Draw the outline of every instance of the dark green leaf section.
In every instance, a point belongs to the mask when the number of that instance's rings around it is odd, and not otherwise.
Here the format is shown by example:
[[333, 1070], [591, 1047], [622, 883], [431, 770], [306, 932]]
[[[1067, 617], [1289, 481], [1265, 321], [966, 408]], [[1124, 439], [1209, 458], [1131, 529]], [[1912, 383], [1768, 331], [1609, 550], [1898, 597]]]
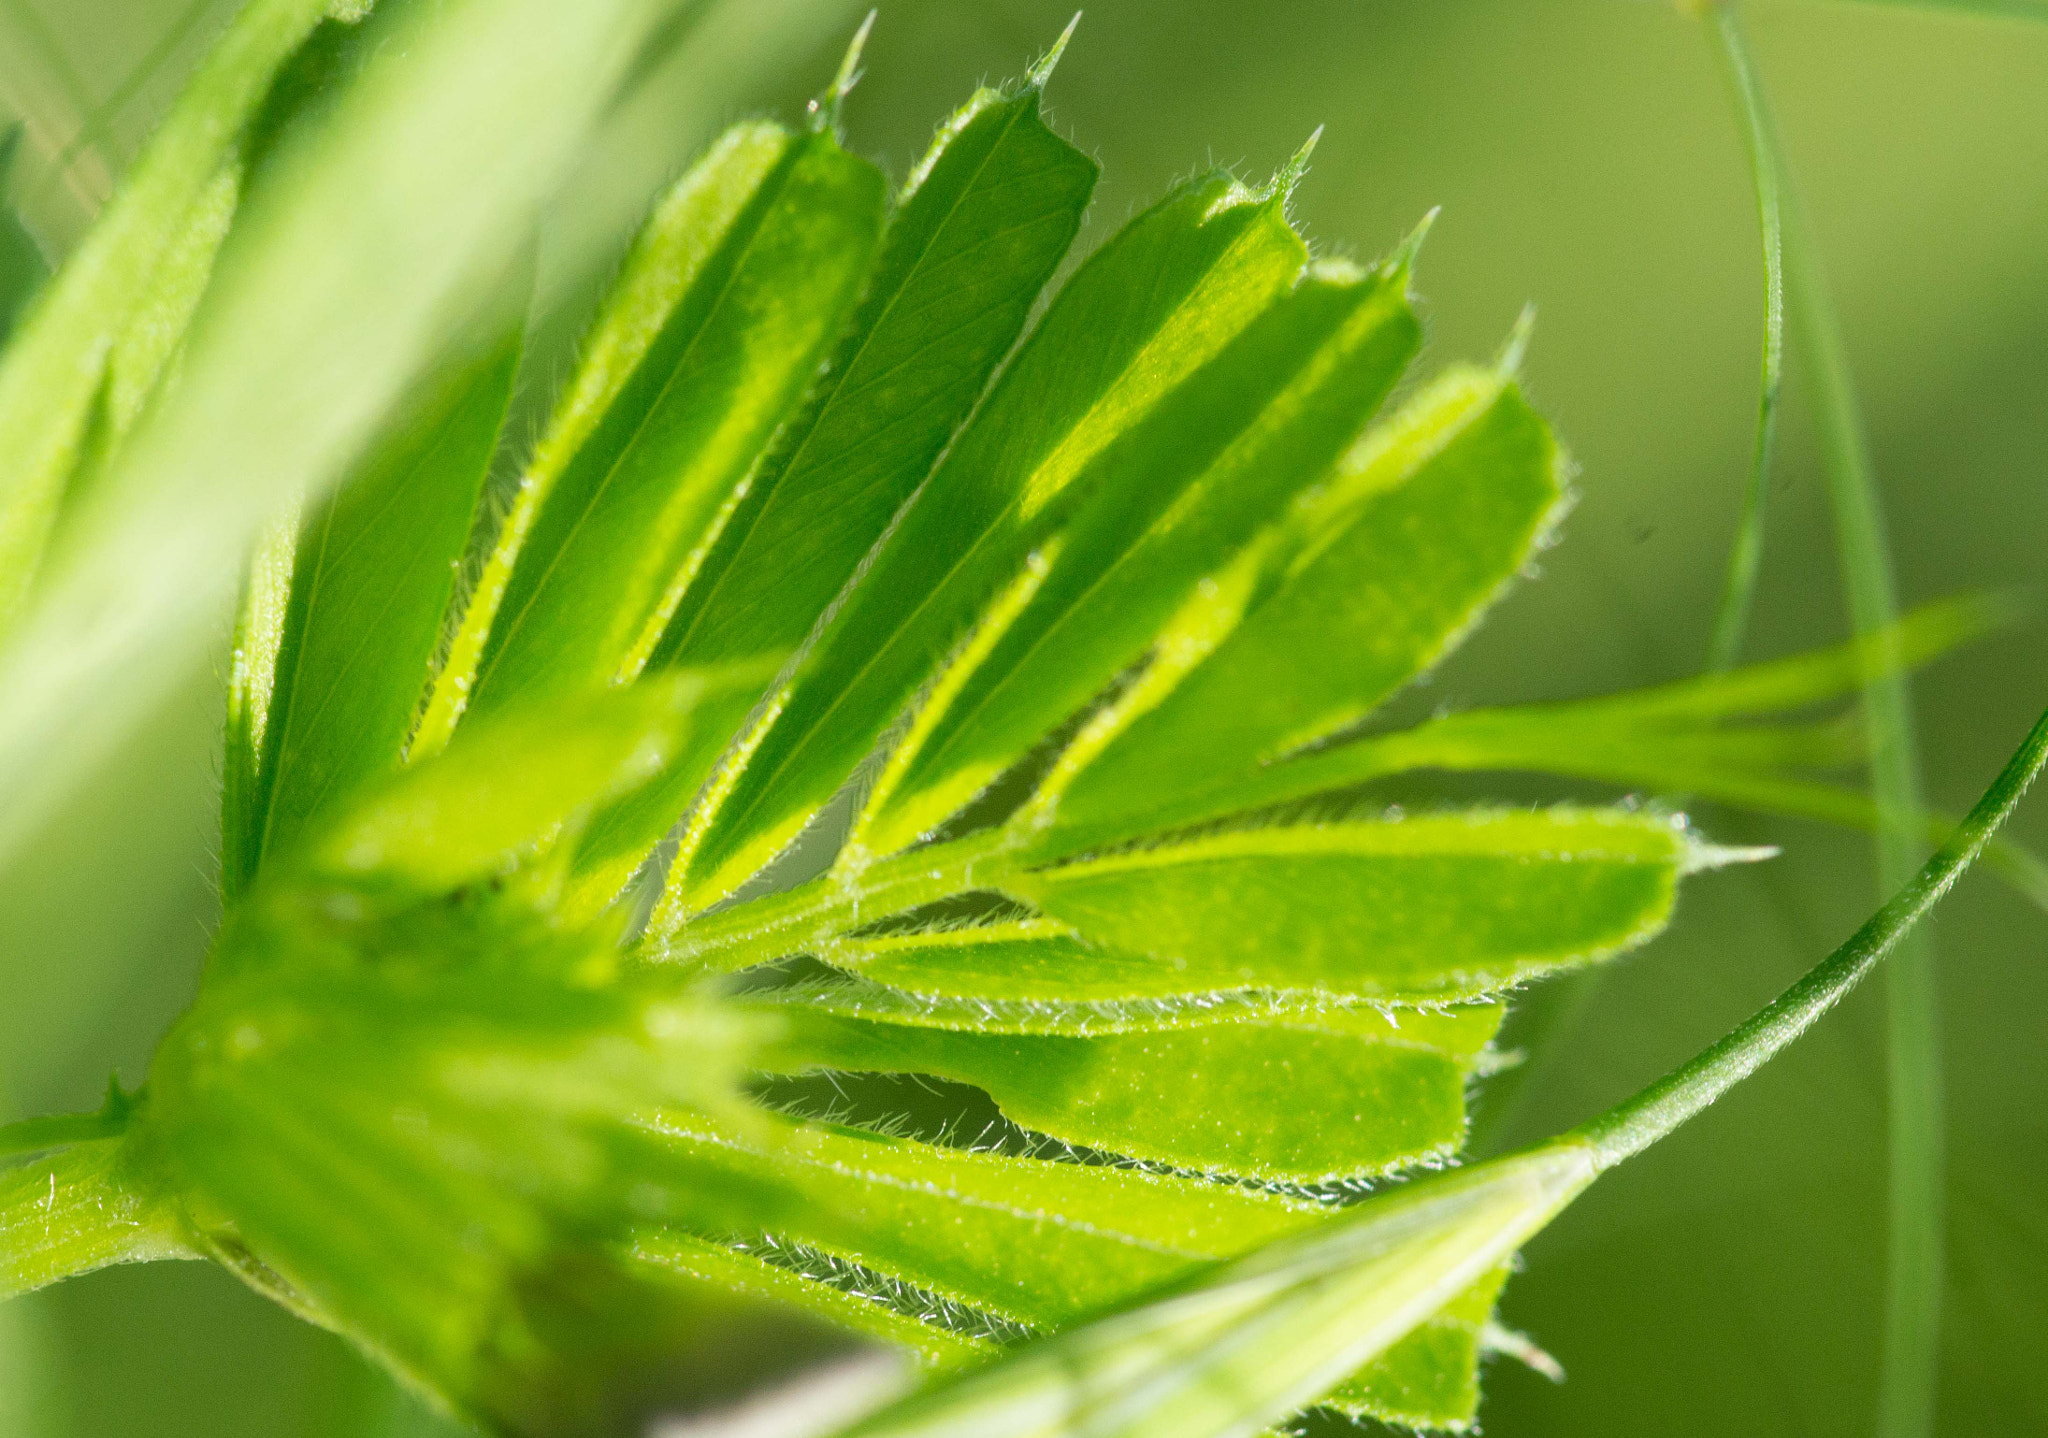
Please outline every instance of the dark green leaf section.
[[[27, 307], [49, 277], [49, 264], [12, 203], [0, 204], [0, 342], [10, 335]], [[0, 139], [0, 182], [12, 182], [14, 157], [24, 131], [18, 123]]]
[[1039, 117], [1040, 91], [1032, 85], [1015, 94], [981, 91], [941, 131], [891, 220], [867, 288], [823, 378], [752, 479], [685, 592], [651, 662], [699, 666], [798, 647], [931, 465], [1021, 331], [1033, 301], [1071, 243], [1097, 175], [1095, 163], [1048, 130]]
[[1251, 194], [1224, 176], [1190, 183], [1127, 227], [1075, 274], [950, 450], [811, 651], [723, 802], [694, 836], [673, 879], [667, 924], [724, 893], [784, 845], [831, 795], [931, 675], [935, 664], [973, 629], [984, 607], [1095, 490], [1102, 453], [1226, 347], [1293, 284], [1307, 255], [1285, 220], [1279, 193]]
[[1336, 264], [1313, 265], [1294, 288], [1144, 419], [1104, 449], [1091, 465], [1091, 500], [1070, 522], [1046, 580], [943, 712], [920, 724], [918, 750], [895, 780], [885, 808], [864, 837], [876, 852], [892, 851], [943, 819], [1143, 655], [1185, 600], [1326, 473], [1358, 435], [1419, 345], [1420, 328], [1408, 303], [1406, 259], [1373, 276]]
[[1422, 1001], [1486, 995], [1541, 973], [1592, 961], [1642, 942], [1666, 923], [1680, 873], [1694, 861], [1694, 845], [1668, 818], [1600, 810], [1473, 811], [1391, 821], [1246, 830], [1055, 867], [1005, 880], [1004, 885], [1090, 940], [1158, 961], [1150, 993], [1186, 993], [1247, 987], [1318, 991], [1370, 999]]
[[412, 766], [367, 795], [360, 804], [321, 829], [307, 865], [316, 873], [378, 879], [414, 892], [447, 889], [502, 871], [513, 857], [555, 838], [562, 826], [585, 815], [602, 800], [616, 798], [659, 773], [666, 762], [689, 743], [696, 705], [707, 689], [704, 677], [683, 674], [567, 698], [541, 708], [527, 707], [466, 726], [457, 742], [435, 758]]
[[1465, 1133], [1464, 1088], [1476, 1057], [1497, 1030], [1502, 1011], [1492, 1004], [1440, 1012], [1348, 1010], [1092, 1037], [981, 1033], [849, 1018], [791, 1004], [778, 1007], [788, 1031], [760, 1062], [783, 1071], [829, 1069], [929, 1074], [979, 1086], [1018, 1124], [1061, 1140], [1184, 1168], [1304, 1182], [1372, 1175], [1454, 1153]]
[[788, 137], [750, 187], [710, 176], [724, 213], [716, 218], [685, 211], [706, 253], [637, 365], [538, 501], [477, 670], [471, 703], [485, 711], [591, 684], [633, 678], [642, 668], [702, 559], [736, 490], [805, 388], [858, 294], [884, 218], [884, 185], [878, 170], [844, 152], [826, 132]]
[[227, 897], [232, 900], [266, 853], [297, 846], [322, 818], [346, 807], [365, 785], [397, 767], [422, 697], [481, 486], [496, 446], [520, 359], [522, 318], [474, 355], [439, 371], [388, 427], [380, 444], [335, 495], [314, 508], [299, 530], [255, 779], [246, 814], [226, 816], [235, 833], [223, 841], [248, 855]]
[[860, 1132], [776, 1123], [745, 1126], [667, 1114], [655, 1128], [675, 1160], [694, 1173], [728, 1173], [737, 1182], [785, 1184], [793, 1199], [784, 1215], [759, 1227], [855, 1260], [989, 1313], [1034, 1326], [1058, 1326], [1131, 1297], [1200, 1265], [1314, 1225], [1328, 1210], [1200, 1181], [1117, 1168], [974, 1153]]
[[[1091, 755], [1061, 797], [1049, 850], [1071, 853], [1175, 822], [1179, 807], [1198, 805], [1203, 792], [1350, 724], [1450, 649], [1528, 559], [1562, 502], [1563, 463], [1548, 430], [1505, 374], [1454, 370], [1363, 441], [1338, 477], [1297, 514], [1274, 575], [1258, 582], [1238, 617], [1203, 618], [1176, 640], [1198, 654], [1189, 671]], [[1171, 662], [1174, 637], [1160, 646]]]

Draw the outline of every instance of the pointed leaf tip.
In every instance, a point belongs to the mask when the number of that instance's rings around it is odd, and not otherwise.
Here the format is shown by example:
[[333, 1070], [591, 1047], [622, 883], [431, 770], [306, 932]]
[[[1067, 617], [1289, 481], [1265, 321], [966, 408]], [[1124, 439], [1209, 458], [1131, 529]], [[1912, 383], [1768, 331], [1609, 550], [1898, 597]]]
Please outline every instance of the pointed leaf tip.
[[1536, 321], [1536, 309], [1533, 302], [1524, 306], [1502, 348], [1496, 362], [1496, 372], [1504, 379], [1519, 378]]
[[1384, 265], [1384, 271], [1389, 274], [1397, 274], [1411, 270], [1418, 255], [1441, 213], [1442, 207], [1437, 205], [1429, 210], [1395, 249]]
[[1309, 162], [1326, 128], [1319, 124], [1306, 139], [1297, 151], [1276, 174], [1273, 184], [1274, 194], [1283, 204], [1290, 200], [1294, 189], [1306, 173]]
[[1077, 10], [1055, 42], [1027, 72], [1026, 81], [1029, 86], [1040, 91], [1044, 89], [1082, 19], [1082, 12]]
[[861, 78], [860, 61], [878, 14], [878, 9], [870, 9], [852, 36], [833, 80], [821, 96], [809, 102], [807, 109], [814, 130], [838, 129], [844, 100]]

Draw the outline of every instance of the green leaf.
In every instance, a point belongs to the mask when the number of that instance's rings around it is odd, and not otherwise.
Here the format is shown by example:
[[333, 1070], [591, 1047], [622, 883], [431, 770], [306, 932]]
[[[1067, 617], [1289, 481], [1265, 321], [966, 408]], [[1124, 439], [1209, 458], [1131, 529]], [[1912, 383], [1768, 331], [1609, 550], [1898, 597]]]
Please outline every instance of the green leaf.
[[[858, 293], [881, 227], [885, 191], [880, 173], [822, 132], [794, 135], [757, 123], [732, 134], [664, 201], [642, 238], [506, 524], [472, 608], [489, 629], [472, 681], [452, 658], [443, 690], [469, 683], [469, 703], [482, 711], [639, 674], [761, 450], [797, 401]], [[629, 376], [614, 372], [630, 356]]]
[[162, 1181], [138, 1161], [131, 1148], [116, 1138], [78, 1144], [48, 1157], [0, 1171], [0, 1301], [65, 1278], [114, 1264], [197, 1257], [185, 1241], [173, 1206], [166, 1199]]
[[981, 1087], [1019, 1126], [1069, 1142], [1189, 1169], [1306, 1183], [1368, 1176], [1451, 1156], [1465, 1138], [1465, 1090], [1478, 1056], [1496, 1033], [1504, 1011], [1495, 1004], [1433, 1012], [1332, 1009], [1255, 1021], [1225, 1012], [1210, 1023], [1088, 1037], [986, 1033], [841, 1016], [804, 1004], [777, 1005], [787, 1032], [758, 1062], [778, 1072], [830, 1069], [935, 1075]]
[[1149, 975], [1118, 959], [1135, 996], [1261, 987], [1400, 1001], [1444, 1001], [1489, 995], [1541, 973], [1592, 962], [1644, 941], [1666, 922], [1679, 875], [1709, 858], [1670, 819], [1611, 811], [1561, 808], [1544, 811], [1472, 811], [1384, 821], [1242, 830], [1005, 877], [1002, 886], [1093, 941], [1155, 960]]
[[1370, 1419], [1415, 1429], [1465, 1431], [1473, 1427], [1480, 1401], [1479, 1363], [1484, 1351], [1483, 1334], [1512, 1267], [1504, 1264], [1382, 1352], [1374, 1362], [1327, 1394], [1318, 1405], [1355, 1419]]
[[[49, 265], [41, 249], [13, 203], [0, 203], [0, 342], [6, 341], [49, 276]], [[0, 139], [0, 179], [11, 185], [16, 180], [15, 159], [23, 132], [18, 123]]]
[[1039, 116], [1042, 76], [1012, 95], [983, 89], [943, 126], [892, 217], [864, 296], [817, 387], [752, 479], [686, 591], [652, 662], [700, 667], [758, 653], [794, 651], [920, 481], [1023, 327], [1031, 305], [1072, 241], [1098, 172], [1094, 162], [1046, 129]]
[[991, 1356], [993, 1346], [908, 1314], [880, 1299], [834, 1286], [734, 1248], [690, 1236], [672, 1229], [651, 1229], [635, 1234], [629, 1250], [634, 1258], [733, 1292], [806, 1310], [843, 1328], [907, 1349], [924, 1365], [938, 1369], [964, 1367]]
[[1037, 1342], [1002, 1363], [938, 1385], [843, 1431], [853, 1438], [1072, 1438], [1214, 1438], [1251, 1433], [1315, 1402], [1494, 1274], [1522, 1244], [1591, 1181], [1596, 1171], [1584, 1144], [1564, 1144], [1410, 1184], [1231, 1263], [1190, 1276], [1143, 1304]]
[[1107, 476], [1070, 524], [1047, 579], [926, 733], [921, 715], [920, 749], [896, 755], [903, 772], [861, 841], [881, 853], [898, 848], [951, 813], [1140, 657], [1176, 611], [1338, 460], [1387, 393], [1420, 342], [1420, 330], [1406, 295], [1407, 257], [1372, 276], [1333, 262], [1313, 265], [1287, 294], [1146, 417], [1102, 451], [1093, 464]]
[[673, 927], [686, 911], [720, 897], [789, 841], [853, 770], [948, 652], [1103, 477], [1094, 460], [1226, 346], [1292, 285], [1307, 256], [1285, 219], [1279, 190], [1253, 195], [1225, 176], [1211, 176], [1185, 186], [1120, 232], [1069, 281], [842, 604], [747, 750], [747, 760], [716, 809], [699, 823], [672, 874], [664, 927]]
[[297, 527], [288, 601], [273, 633], [250, 638], [276, 646], [270, 655], [237, 654], [236, 672], [267, 666], [272, 676], [252, 783], [238, 801], [247, 807], [224, 817], [225, 888], [230, 902], [270, 851], [294, 849], [324, 816], [347, 806], [367, 784], [397, 767], [419, 707], [479, 494], [496, 445], [520, 359], [522, 321], [516, 319], [495, 344], [466, 346], [406, 403], [362, 464]]
[[771, 659], [709, 671], [690, 671], [691, 679], [700, 686], [692, 703], [689, 728], [654, 776], [620, 798], [600, 807], [576, 842], [561, 902], [564, 913], [574, 917], [592, 917], [616, 898], [672, 829], [701, 789], [737, 729], [753, 709], [777, 664]]
[[[317, 497], [342, 476], [421, 368], [439, 352], [464, 298], [511, 256], [662, 0], [611, 0], [565, 8], [528, 0], [459, 0], [412, 8], [324, 125], [303, 137], [279, 182], [251, 200], [197, 317], [173, 396], [149, 414], [80, 515], [60, 563], [39, 584], [39, 602], [0, 657], [0, 785], [11, 797], [0, 823], [0, 852], [19, 845], [60, 798], [198, 658], [231, 598], [237, 561], [289, 496]], [[284, 13], [311, 21], [323, 7], [262, 0], [203, 73], [181, 115], [198, 116], [207, 162], [178, 190], [182, 204], [153, 210], [116, 221], [73, 256], [76, 284], [60, 279], [9, 352], [0, 382], [0, 436], [35, 418], [34, 432], [7, 440], [25, 468], [3, 504], [10, 516], [35, 515], [41, 459], [64, 448], [69, 399], [40, 387], [72, 383], [70, 358], [93, 350], [131, 310], [128, 285], [89, 257], [117, 253], [123, 275], [153, 243], [146, 230], [184, 213], [191, 194], [217, 173], [224, 99], [214, 83], [224, 64], [256, 90], [250, 35], [274, 52]], [[182, 119], [159, 141], [184, 175], [197, 140]], [[37, 528], [0, 519], [9, 547]]]
[[664, 1114], [652, 1128], [685, 1171], [787, 1187], [793, 1202], [758, 1228], [876, 1268], [980, 1311], [1032, 1326], [1057, 1326], [1129, 1298], [1209, 1260], [1242, 1253], [1267, 1240], [1318, 1224], [1329, 1210], [1252, 1191], [1137, 1170], [971, 1152], [861, 1132], [773, 1121], [737, 1126], [700, 1115]]
[[403, 770], [352, 810], [320, 829], [308, 862], [315, 872], [362, 877], [382, 875], [425, 890], [447, 889], [500, 870], [512, 856], [553, 839], [565, 824], [653, 777], [689, 741], [695, 704], [707, 686], [700, 676], [679, 673], [639, 685], [562, 698], [542, 708], [522, 708], [467, 726], [443, 754]]
[[1562, 504], [1563, 462], [1547, 429], [1504, 371], [1453, 370], [1366, 437], [1335, 478], [1295, 515], [1295, 538], [1277, 555], [1278, 574], [1255, 579], [1242, 601], [1223, 595], [1194, 608], [1181, 632], [1161, 640], [1163, 682], [1140, 681], [1136, 695], [1078, 742], [1054, 788], [1063, 790], [1045, 851], [1069, 853], [1129, 836], [1156, 823], [1151, 811], [1161, 795], [1192, 796], [1350, 725], [1454, 646], [1540, 543]]
[[332, 7], [334, 0], [251, 0], [199, 69], [77, 251], [73, 253], [0, 360], [0, 452], [10, 456], [6, 482], [0, 486], [0, 635], [5, 635], [19, 617], [79, 451], [108, 353], [148, 301], [164, 251], [174, 248], [208, 186], [215, 182], [241, 129], [264, 98], [273, 76]]

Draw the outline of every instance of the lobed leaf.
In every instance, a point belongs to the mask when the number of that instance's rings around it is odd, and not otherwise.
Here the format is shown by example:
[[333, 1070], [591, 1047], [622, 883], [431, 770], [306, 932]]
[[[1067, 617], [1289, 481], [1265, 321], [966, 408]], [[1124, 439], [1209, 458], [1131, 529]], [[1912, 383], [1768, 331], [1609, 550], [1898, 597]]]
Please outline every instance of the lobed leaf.
[[520, 359], [522, 316], [490, 345], [463, 346], [452, 363], [408, 399], [363, 463], [296, 527], [288, 599], [271, 632], [254, 641], [274, 646], [268, 655], [237, 654], [237, 670], [263, 665], [271, 672], [264, 722], [248, 739], [261, 741], [254, 761], [237, 756], [253, 777], [224, 821], [224, 850], [238, 856], [225, 869], [230, 903], [269, 851], [296, 849], [325, 817], [344, 810], [367, 785], [397, 767], [414, 724], [482, 484], [497, 444]]
[[779, 1004], [786, 1032], [757, 1062], [780, 1073], [823, 1069], [927, 1074], [971, 1084], [987, 1092], [1014, 1123], [1064, 1141], [1189, 1169], [1306, 1183], [1374, 1175], [1452, 1155], [1465, 1135], [1465, 1089], [1478, 1055], [1493, 1038], [1504, 1012], [1495, 1004], [1436, 1012], [1333, 1009], [1254, 1020], [1225, 1012], [1208, 1023], [1092, 1036], [988, 1033], [830, 1014], [813, 1005]]
[[1072, 241], [1098, 172], [1094, 162], [1046, 128], [1039, 115], [1043, 74], [1014, 94], [983, 90], [943, 126], [891, 218], [865, 292], [822, 378], [750, 480], [683, 595], [651, 662], [699, 667], [798, 647], [934, 461], [1019, 333], [1035, 298]]
[[1370, 1200], [1332, 1221], [1171, 1285], [1150, 1301], [1035, 1343], [1004, 1363], [936, 1385], [844, 1430], [851, 1438], [1054, 1438], [1213, 1438], [1254, 1433], [1323, 1397], [1495, 1273], [1517, 1248], [1591, 1181], [1594, 1168], [1584, 1145], [1565, 1144], [1413, 1184]]
[[1504, 371], [1453, 370], [1364, 438], [1330, 483], [1302, 504], [1267, 576], [1248, 576], [1243, 597], [1193, 608], [1181, 631], [1159, 642], [1169, 682], [1151, 686], [1081, 738], [1054, 783], [1061, 796], [1042, 853], [1069, 853], [1126, 838], [1153, 825], [1152, 807], [1159, 795], [1191, 796], [1344, 728], [1449, 650], [1522, 566], [1561, 508], [1563, 464], [1548, 430]]
[[788, 1186], [794, 1201], [764, 1229], [871, 1266], [978, 1310], [1036, 1327], [1061, 1325], [1168, 1280], [1209, 1259], [1235, 1253], [1318, 1222], [1326, 1210], [1246, 1190], [1135, 1170], [978, 1153], [853, 1131], [779, 1122], [742, 1128], [697, 1116], [670, 1113], [653, 1122], [653, 1131], [687, 1170]]
[[[628, 377], [585, 374], [574, 383], [516, 503], [474, 603], [489, 626], [467, 697], [481, 713], [599, 683], [630, 680], [642, 670], [763, 446], [798, 399], [855, 300], [883, 220], [883, 181], [874, 166], [846, 154], [827, 132], [793, 135], [760, 123], [740, 131], [685, 179], [652, 221], [601, 326], [653, 328]], [[606, 333], [594, 344], [588, 366], [614, 365], [626, 343]], [[590, 414], [590, 395], [616, 383], [601, 414]], [[656, 293], [673, 301], [659, 317], [650, 312]], [[681, 271], [656, 277], [645, 271], [658, 263]], [[468, 678], [452, 662], [447, 685]]]
[[1154, 960], [1149, 974], [1119, 958], [1132, 995], [1195, 993], [1247, 987], [1310, 991], [1386, 1001], [1441, 1001], [1490, 995], [1538, 974], [1587, 963], [1635, 945], [1661, 929], [1670, 912], [1678, 877], [1700, 856], [1692, 841], [1668, 819], [1613, 811], [1560, 808], [1537, 812], [1476, 811], [1386, 821], [1241, 830], [1030, 871], [1003, 879], [1004, 887], [1093, 942]]
[[988, 597], [1004, 588], [1099, 483], [1101, 453], [1218, 353], [1291, 286], [1307, 256], [1285, 220], [1278, 191], [1255, 196], [1224, 176], [1187, 184], [1104, 246], [1069, 281], [829, 623], [748, 748], [746, 761], [716, 809], [697, 823], [672, 874], [665, 926], [728, 891], [793, 837], [871, 749], [945, 654], [970, 630]]
[[1033, 600], [940, 716], [864, 838], [879, 853], [899, 848], [956, 809], [1141, 657], [1191, 592], [1220, 570], [1339, 458], [1392, 386], [1419, 344], [1419, 326], [1406, 298], [1406, 258], [1374, 276], [1332, 262], [1311, 266], [1294, 287], [1203, 368], [1093, 461], [1106, 475], [1066, 530], [1058, 560]]

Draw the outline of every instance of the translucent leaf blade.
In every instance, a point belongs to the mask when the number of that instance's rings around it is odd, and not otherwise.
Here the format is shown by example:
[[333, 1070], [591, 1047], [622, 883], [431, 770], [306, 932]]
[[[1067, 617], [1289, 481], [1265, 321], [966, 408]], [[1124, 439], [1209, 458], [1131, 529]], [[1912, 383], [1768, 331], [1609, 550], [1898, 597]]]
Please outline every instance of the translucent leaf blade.
[[1405, 261], [1372, 276], [1335, 264], [1314, 265], [1289, 292], [1152, 413], [1096, 458], [1104, 476], [1065, 532], [1056, 562], [1031, 602], [935, 721], [920, 721], [919, 747], [864, 839], [880, 853], [893, 850], [943, 819], [1141, 657], [1194, 589], [1219, 572], [1336, 462], [1392, 387], [1419, 344], [1420, 330], [1406, 296]]
[[1098, 172], [1092, 161], [1044, 127], [1036, 85], [1010, 95], [982, 91], [943, 128], [886, 230], [868, 287], [822, 380], [752, 481], [685, 592], [651, 662], [702, 667], [753, 654], [796, 650], [932, 463], [1022, 329], [1031, 305], [1072, 241]]
[[224, 845], [249, 857], [230, 868], [233, 889], [248, 881], [266, 851], [294, 849], [322, 817], [350, 803], [366, 784], [397, 767], [420, 705], [479, 493], [497, 443], [521, 355], [521, 320], [420, 387], [356, 471], [298, 527], [290, 593], [278, 634], [260, 757], [245, 813], [227, 815]]
[[1668, 919], [1678, 877], [1693, 861], [1693, 845], [1668, 819], [1612, 811], [1556, 809], [1536, 812], [1473, 811], [1384, 822], [1246, 830], [1043, 869], [1005, 881], [1005, 886], [1088, 939], [1158, 960], [1153, 992], [1196, 992], [1244, 987], [1319, 991], [1367, 999], [1429, 1001], [1488, 995], [1539, 973], [1588, 962], [1640, 943]]
[[1077, 482], [1092, 459], [1219, 351], [1291, 284], [1306, 256], [1273, 197], [1252, 196], [1226, 178], [1212, 177], [1186, 186], [1106, 244], [1066, 285], [812, 650], [719, 809], [700, 827], [670, 883], [673, 917], [727, 891], [788, 841], [841, 784], [932, 672], [933, 664], [971, 630], [986, 599], [1006, 586], [1087, 489]]
[[1247, 1251], [1261, 1242], [1318, 1223], [1328, 1211], [1240, 1189], [1130, 1170], [977, 1153], [849, 1131], [787, 1125], [749, 1132], [693, 1116], [669, 1114], [652, 1129], [689, 1168], [788, 1185], [794, 1202], [767, 1227], [776, 1233], [864, 1263], [975, 1308], [1030, 1325], [1057, 1326], [1169, 1280], [1208, 1260]]
[[1440, 1013], [1342, 1010], [1085, 1037], [985, 1033], [849, 1018], [792, 1005], [782, 1009], [788, 1031], [763, 1062], [785, 1071], [815, 1068], [935, 1075], [983, 1088], [1014, 1123], [1065, 1141], [1187, 1169], [1301, 1182], [1370, 1176], [1452, 1155], [1464, 1139], [1464, 1094], [1477, 1057], [1496, 1032], [1503, 1012], [1492, 1004]]
[[1244, 1438], [1315, 1402], [1489, 1276], [1592, 1180], [1594, 1167], [1584, 1145], [1562, 1145], [1418, 1183], [1368, 1201], [1320, 1228], [1194, 1278], [1145, 1304], [1041, 1341], [998, 1365], [937, 1386], [843, 1431], [861, 1438], [1171, 1438]]
[[[807, 384], [865, 277], [883, 218], [881, 174], [821, 132], [788, 137], [755, 127], [762, 134], [723, 150], [682, 187], [697, 203], [663, 210], [655, 225], [712, 230], [710, 234], [647, 237], [645, 248], [701, 250], [702, 258], [640, 360], [583, 439], [551, 472], [563, 443], [547, 441], [499, 548], [501, 565], [517, 549], [475, 676], [469, 702], [481, 712], [585, 685], [633, 678], [645, 664], [736, 490]], [[577, 426], [578, 385], [557, 428]]]
[[1562, 502], [1562, 464], [1547, 428], [1504, 376], [1455, 370], [1366, 437], [1344, 471], [1298, 519], [1299, 533], [1277, 576], [1259, 582], [1243, 617], [1205, 651], [1148, 712], [1133, 715], [1064, 787], [1048, 849], [1067, 852], [1130, 836], [1160, 796], [1190, 797], [1356, 720], [1451, 648], [1524, 563]]

